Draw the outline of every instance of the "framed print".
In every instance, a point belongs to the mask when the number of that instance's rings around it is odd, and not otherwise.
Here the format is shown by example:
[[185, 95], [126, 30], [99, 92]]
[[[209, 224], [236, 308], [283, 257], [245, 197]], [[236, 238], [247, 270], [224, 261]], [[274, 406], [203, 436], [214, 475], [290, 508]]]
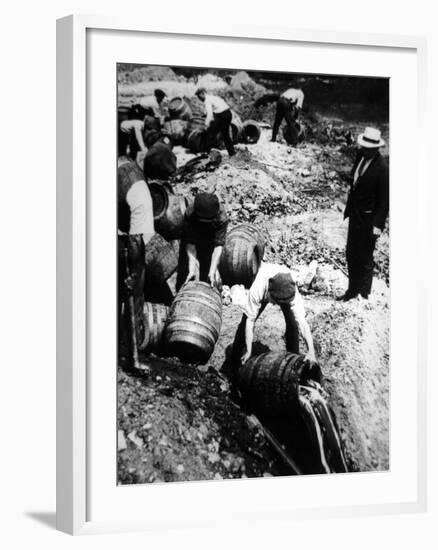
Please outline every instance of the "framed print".
[[270, 29], [235, 29], [225, 37], [219, 29], [153, 29], [138, 23], [74, 15], [58, 21], [57, 96], [58, 331], [57, 336], [57, 528], [72, 534], [232, 522], [424, 510], [426, 505], [424, 308], [426, 292], [422, 270], [425, 187], [423, 154], [424, 86], [424, 41], [419, 38], [352, 35]]

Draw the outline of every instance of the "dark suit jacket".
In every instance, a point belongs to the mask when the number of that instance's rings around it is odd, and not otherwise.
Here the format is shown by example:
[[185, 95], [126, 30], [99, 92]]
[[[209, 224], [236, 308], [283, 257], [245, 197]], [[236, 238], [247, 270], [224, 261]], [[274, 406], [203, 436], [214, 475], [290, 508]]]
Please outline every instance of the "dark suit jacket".
[[[383, 230], [389, 210], [389, 172], [387, 163], [378, 152], [363, 175], [358, 178], [355, 185], [351, 184], [346, 206], [344, 213], [344, 218], [352, 216], [364, 222], [368, 219], [372, 219], [373, 226], [377, 227]], [[355, 170], [363, 155], [359, 152], [352, 170], [353, 178]]]

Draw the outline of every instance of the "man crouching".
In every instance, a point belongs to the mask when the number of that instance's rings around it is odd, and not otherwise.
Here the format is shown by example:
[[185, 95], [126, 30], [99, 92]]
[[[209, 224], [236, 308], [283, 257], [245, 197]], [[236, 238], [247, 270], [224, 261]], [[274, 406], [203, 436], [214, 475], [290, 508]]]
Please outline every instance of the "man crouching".
[[263, 262], [252, 285], [248, 291], [244, 289], [243, 285], [234, 285], [231, 289], [231, 296], [233, 303], [239, 306], [243, 311], [243, 316], [235, 336], [232, 353], [232, 362], [234, 367], [243, 364], [251, 357], [254, 333], [254, 324], [269, 302], [279, 306], [284, 316], [286, 325], [285, 338], [287, 351], [292, 353], [299, 354], [299, 333], [303, 336], [307, 346], [309, 359], [315, 360], [315, 354], [313, 340], [309, 326], [305, 317], [305, 309], [303, 299], [297, 287], [292, 271], [284, 266]]

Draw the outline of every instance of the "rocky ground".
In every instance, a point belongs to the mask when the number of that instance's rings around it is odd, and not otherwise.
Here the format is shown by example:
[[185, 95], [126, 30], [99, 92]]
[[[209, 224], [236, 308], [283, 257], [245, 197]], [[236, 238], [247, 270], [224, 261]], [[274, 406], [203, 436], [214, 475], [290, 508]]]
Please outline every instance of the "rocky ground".
[[[286, 264], [295, 270], [304, 297], [327, 392], [338, 422], [349, 471], [383, 470], [389, 467], [389, 235], [387, 228], [377, 243], [375, 289], [369, 301], [358, 299], [345, 304], [333, 300], [346, 289], [345, 262], [346, 223], [342, 218], [353, 154], [347, 138], [374, 121], [347, 122], [314, 112], [305, 122], [313, 129], [307, 141], [292, 149], [284, 141], [270, 143], [269, 113], [268, 109], [258, 117], [263, 123], [261, 139], [254, 145], [237, 145], [238, 154], [231, 159], [221, 150], [222, 161], [214, 172], [200, 171], [174, 181], [175, 192], [188, 195], [204, 190], [216, 193], [224, 204], [233, 225], [248, 220], [261, 228], [267, 237], [266, 260]], [[224, 299], [222, 333], [208, 365], [200, 367], [182, 364], [176, 360], [150, 356], [140, 358], [152, 371], [148, 376], [134, 375], [119, 369], [118, 401], [119, 457], [118, 479], [120, 484], [285, 475], [288, 471], [269, 445], [257, 425], [240, 410], [231, 398], [226, 369], [226, 358], [240, 318], [240, 311]], [[284, 348], [282, 313], [269, 305], [256, 325], [254, 353]], [[157, 81], [143, 81], [144, 74], [128, 72], [129, 78], [120, 79], [119, 101], [146, 93]], [[195, 82], [164, 72], [159, 86], [195, 87]], [[178, 165], [182, 166], [195, 156], [177, 146]], [[224, 91], [223, 80], [204, 74], [204, 81]], [[245, 93], [252, 98], [261, 91], [256, 87]], [[388, 139], [388, 126], [384, 124], [384, 134]], [[243, 100], [243, 111], [250, 108]]]

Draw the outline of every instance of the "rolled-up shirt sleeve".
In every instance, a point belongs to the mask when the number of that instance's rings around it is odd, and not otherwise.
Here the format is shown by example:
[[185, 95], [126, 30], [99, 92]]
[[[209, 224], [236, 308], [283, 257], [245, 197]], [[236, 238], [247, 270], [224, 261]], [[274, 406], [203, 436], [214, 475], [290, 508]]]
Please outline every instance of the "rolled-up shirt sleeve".
[[242, 311], [248, 318], [255, 321], [263, 305], [266, 301], [266, 285], [264, 279], [258, 276], [257, 275], [247, 294], [245, 302], [241, 306]]
[[213, 244], [215, 247], [218, 246], [224, 246], [225, 244], [227, 232], [228, 220], [224, 220], [219, 223], [218, 226], [215, 231], [214, 235]]
[[151, 195], [149, 190], [145, 181], [139, 180], [131, 186], [126, 196], [126, 200], [130, 209], [130, 234], [143, 234], [146, 242], [154, 235], [154, 230], [153, 207]]
[[306, 316], [304, 302], [302, 296], [299, 292], [297, 287], [296, 292], [294, 299], [291, 304], [291, 311], [293, 312], [295, 319], [300, 326], [303, 321], [305, 321]]
[[207, 95], [204, 104], [206, 112], [206, 118], [205, 123], [207, 128], [213, 119], [213, 110], [212, 99], [211, 97]]

